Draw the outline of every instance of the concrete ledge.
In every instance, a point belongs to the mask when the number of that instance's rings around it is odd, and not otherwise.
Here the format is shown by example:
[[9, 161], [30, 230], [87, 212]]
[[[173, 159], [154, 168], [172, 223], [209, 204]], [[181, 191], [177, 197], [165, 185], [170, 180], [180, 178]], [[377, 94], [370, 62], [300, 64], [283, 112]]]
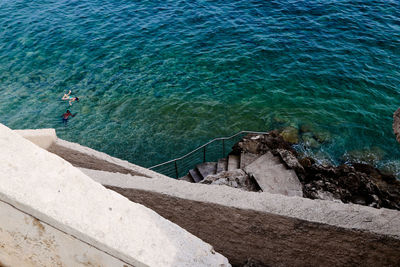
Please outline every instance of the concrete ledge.
[[48, 149], [54, 142], [56, 142], [57, 138], [55, 129], [26, 129], [24, 130], [15, 130], [13, 131], [17, 133], [26, 139], [44, 149]]
[[[143, 266], [230, 266], [226, 258], [215, 252], [211, 246], [178, 226], [163, 218], [153, 211], [139, 204], [134, 203], [119, 194], [105, 188], [59, 157], [42, 149], [0, 124], [0, 201], [28, 215], [25, 223], [29, 223], [31, 216], [41, 222], [97, 249], [128, 265]], [[5, 263], [13, 259], [17, 261], [30, 260], [29, 248], [33, 246], [41, 246], [34, 240], [19, 238], [31, 236], [25, 232], [18, 230], [27, 228], [17, 228], [17, 234], [4, 235], [12, 239], [8, 244], [7, 251], [1, 250], [0, 257], [0, 262]], [[59, 255], [45, 252], [43, 254], [45, 264], [37, 266], [52, 266], [52, 258]], [[10, 229], [9, 216], [0, 216], [0, 228]], [[68, 243], [63, 243], [59, 250], [70, 250]], [[15, 223], [19, 224], [21, 219], [16, 219]], [[41, 230], [48, 228], [38, 225]], [[24, 258], [19, 259], [19, 255]]]
[[398, 265], [400, 261], [400, 212], [395, 210], [377, 209], [359, 205], [338, 203], [329, 201], [313, 200], [297, 197], [288, 197], [278, 194], [247, 192], [224, 186], [194, 184], [172, 179], [146, 179], [127, 175], [82, 169], [86, 174], [119, 193], [156, 211], [177, 224], [211, 244], [220, 252], [229, 258], [230, 262], [235, 265], [242, 264], [249, 256], [268, 265], [289, 266], [361, 265], [370, 266]]
[[69, 142], [58, 138], [48, 149], [49, 152], [56, 154], [76, 167], [80, 167], [90, 169], [107, 171], [112, 172], [116, 172], [152, 178], [157, 178], [170, 179], [170, 178], [161, 174], [131, 163], [130, 162], [113, 157], [107, 154], [76, 143]]

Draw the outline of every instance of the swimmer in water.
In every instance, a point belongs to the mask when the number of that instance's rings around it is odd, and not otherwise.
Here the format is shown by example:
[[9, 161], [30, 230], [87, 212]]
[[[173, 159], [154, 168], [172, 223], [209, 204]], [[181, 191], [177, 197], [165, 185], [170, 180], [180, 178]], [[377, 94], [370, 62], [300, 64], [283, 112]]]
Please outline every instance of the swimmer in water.
[[64, 97], [63, 95], [62, 100], [69, 100], [69, 104], [71, 107], [72, 103], [72, 102], [77, 101], [79, 102], [79, 98], [78, 97], [74, 97], [70, 96], [71, 92], [71, 91], [70, 89], [68, 94], [64, 94]]
[[68, 121], [69, 117], [75, 117], [77, 113], [73, 114], [69, 111], [71, 110], [67, 110], [66, 113], [65, 113], [61, 116], [64, 123], [66, 125]]

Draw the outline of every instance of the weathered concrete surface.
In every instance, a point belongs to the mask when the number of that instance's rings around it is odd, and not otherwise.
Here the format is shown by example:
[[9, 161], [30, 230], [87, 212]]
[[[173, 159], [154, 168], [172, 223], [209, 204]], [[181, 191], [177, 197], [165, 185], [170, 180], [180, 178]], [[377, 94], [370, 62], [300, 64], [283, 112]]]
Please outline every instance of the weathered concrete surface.
[[271, 152], [267, 152], [245, 168], [245, 170], [249, 175], [253, 176], [263, 191], [276, 194], [282, 194], [288, 196], [302, 196], [302, 186], [300, 182], [297, 177], [296, 173], [292, 170], [288, 169], [280, 162], [279, 158], [273, 156]]
[[205, 178], [209, 175], [215, 174], [217, 169], [217, 163], [215, 162], [204, 162], [206, 163], [198, 164], [196, 167], [203, 178]]
[[227, 169], [227, 158], [222, 158], [218, 160], [217, 165], [217, 173], [224, 171], [228, 170]]
[[[61, 158], [40, 148], [4, 126], [0, 124], [0, 201], [6, 203], [46, 224], [79, 240], [130, 265], [137, 266], [194, 266], [198, 265], [213, 266], [229, 266], [227, 259], [214, 251], [212, 247], [178, 226], [163, 218], [153, 211], [131, 201], [120, 195], [105, 188], [85, 175], [79, 170]], [[19, 255], [36, 244], [27, 239], [12, 248], [20, 251]], [[17, 257], [12, 253], [6, 253], [0, 261]], [[0, 227], [3, 227], [2, 220], [7, 220], [7, 217], [0, 217]], [[69, 249], [67, 243], [59, 249]], [[50, 258], [43, 258], [43, 262], [51, 262]], [[26, 254], [24, 258], [29, 258], [30, 254]], [[163, 178], [156, 178], [160, 180], [168, 180]], [[41, 253], [43, 257], [49, 254]], [[57, 258], [57, 254], [51, 256]], [[142, 179], [153, 180], [141, 177]]]
[[26, 139], [32, 142], [40, 147], [44, 149], [48, 149], [54, 142], [56, 142], [57, 138], [56, 134], [55, 129], [28, 129], [26, 130], [15, 130], [13, 131], [17, 133]]
[[393, 130], [395, 134], [396, 138], [396, 139], [400, 144], [400, 108], [398, 108], [394, 114], [393, 117]]
[[243, 152], [242, 151], [240, 158], [240, 168], [243, 169], [250, 164], [256, 160], [260, 155], [251, 153]]
[[250, 257], [268, 266], [400, 266], [400, 240], [394, 238], [361, 231], [334, 227], [327, 225], [300, 220], [274, 214], [234, 208], [211, 203], [193, 201], [174, 197], [164, 194], [134, 189], [125, 189], [114, 187], [108, 187], [134, 201], [142, 204], [154, 210], [214, 246], [216, 250], [224, 254], [234, 266], [240, 266]]
[[87, 169], [80, 169], [86, 174], [100, 183], [106, 185], [124, 188], [129, 188], [153, 192], [190, 200], [217, 204], [240, 209], [247, 209], [310, 221], [348, 229], [355, 229], [372, 232], [381, 235], [388, 235], [400, 239], [400, 211], [385, 209], [377, 209], [359, 205], [338, 203], [330, 201], [318, 200], [314, 200], [298, 197], [289, 197], [279, 194], [273, 194], [266, 192], [248, 192], [225, 186], [187, 183], [173, 179], [149, 179], [142, 177], [126, 174], [112, 173]]
[[112, 172], [116, 172], [153, 178], [153, 177], [169, 179], [170, 178], [158, 173], [142, 167], [114, 157], [110, 156], [109, 155], [75, 143], [70, 142], [60, 139], [58, 139], [52, 146], [48, 148], [48, 151], [53, 153], [59, 156], [73, 165], [79, 167]]
[[189, 169], [189, 174], [194, 181], [196, 183], [200, 182], [203, 178], [202, 176], [197, 169], [191, 169], [190, 171]]
[[0, 266], [74, 266], [118, 266], [123, 267], [132, 266], [96, 248], [37, 219], [30, 215], [23, 212], [4, 202], [0, 201]]
[[376, 209], [359, 205], [339, 203], [295, 197], [288, 197], [278, 194], [247, 192], [224, 186], [185, 183], [171, 179], [148, 179], [127, 175], [82, 169], [90, 176], [132, 200], [155, 210], [170, 220], [213, 245], [216, 250], [227, 256], [233, 265], [240, 265], [250, 257], [269, 266], [397, 266], [400, 262], [400, 211], [385, 209]]
[[233, 171], [231, 170], [239, 169], [240, 165], [240, 159], [238, 155], [229, 155], [228, 158], [228, 171]]

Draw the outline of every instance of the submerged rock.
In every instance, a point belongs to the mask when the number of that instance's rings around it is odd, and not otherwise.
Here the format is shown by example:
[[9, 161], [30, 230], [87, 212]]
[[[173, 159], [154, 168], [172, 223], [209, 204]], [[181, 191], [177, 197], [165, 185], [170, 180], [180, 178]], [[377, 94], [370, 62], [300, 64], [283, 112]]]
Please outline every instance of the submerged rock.
[[317, 148], [321, 145], [320, 144], [314, 137], [312, 133], [306, 133], [302, 135], [302, 140], [305, 146], [308, 147], [313, 148]]
[[308, 133], [313, 132], [314, 127], [313, 126], [312, 124], [306, 123], [304, 125], [303, 123], [300, 127], [300, 132], [303, 133]]
[[283, 138], [284, 141], [294, 144], [299, 142], [299, 134], [298, 129], [292, 126], [291, 126], [284, 128], [280, 134]]
[[331, 136], [330, 132], [322, 130], [317, 130], [314, 132], [314, 136], [316, 140], [320, 143], [325, 143], [330, 141], [331, 140]]

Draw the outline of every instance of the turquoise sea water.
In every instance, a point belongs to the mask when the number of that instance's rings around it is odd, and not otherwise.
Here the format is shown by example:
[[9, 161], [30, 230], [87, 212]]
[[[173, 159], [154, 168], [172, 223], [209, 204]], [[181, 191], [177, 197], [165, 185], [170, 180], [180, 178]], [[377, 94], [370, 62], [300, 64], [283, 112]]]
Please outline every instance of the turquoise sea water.
[[[396, 142], [391, 128], [393, 112], [400, 106], [400, 2], [387, 0], [255, 1], [246, 0], [238, 1], [150, 1], [88, 0], [18, 1], [0, 0], [0, 122], [12, 128], [56, 128], [59, 137], [91, 147], [144, 166], [149, 166], [181, 155], [215, 137], [230, 135], [241, 130], [267, 131], [276, 127], [295, 126], [311, 127], [330, 136], [328, 142], [307, 151], [318, 157], [328, 159], [336, 164], [343, 162], [343, 155], [352, 150], [372, 150], [378, 157], [377, 165], [400, 171], [400, 147]], [[60, 118], [69, 105], [59, 99], [69, 89], [82, 100], [70, 108], [79, 114], [64, 126]]]

